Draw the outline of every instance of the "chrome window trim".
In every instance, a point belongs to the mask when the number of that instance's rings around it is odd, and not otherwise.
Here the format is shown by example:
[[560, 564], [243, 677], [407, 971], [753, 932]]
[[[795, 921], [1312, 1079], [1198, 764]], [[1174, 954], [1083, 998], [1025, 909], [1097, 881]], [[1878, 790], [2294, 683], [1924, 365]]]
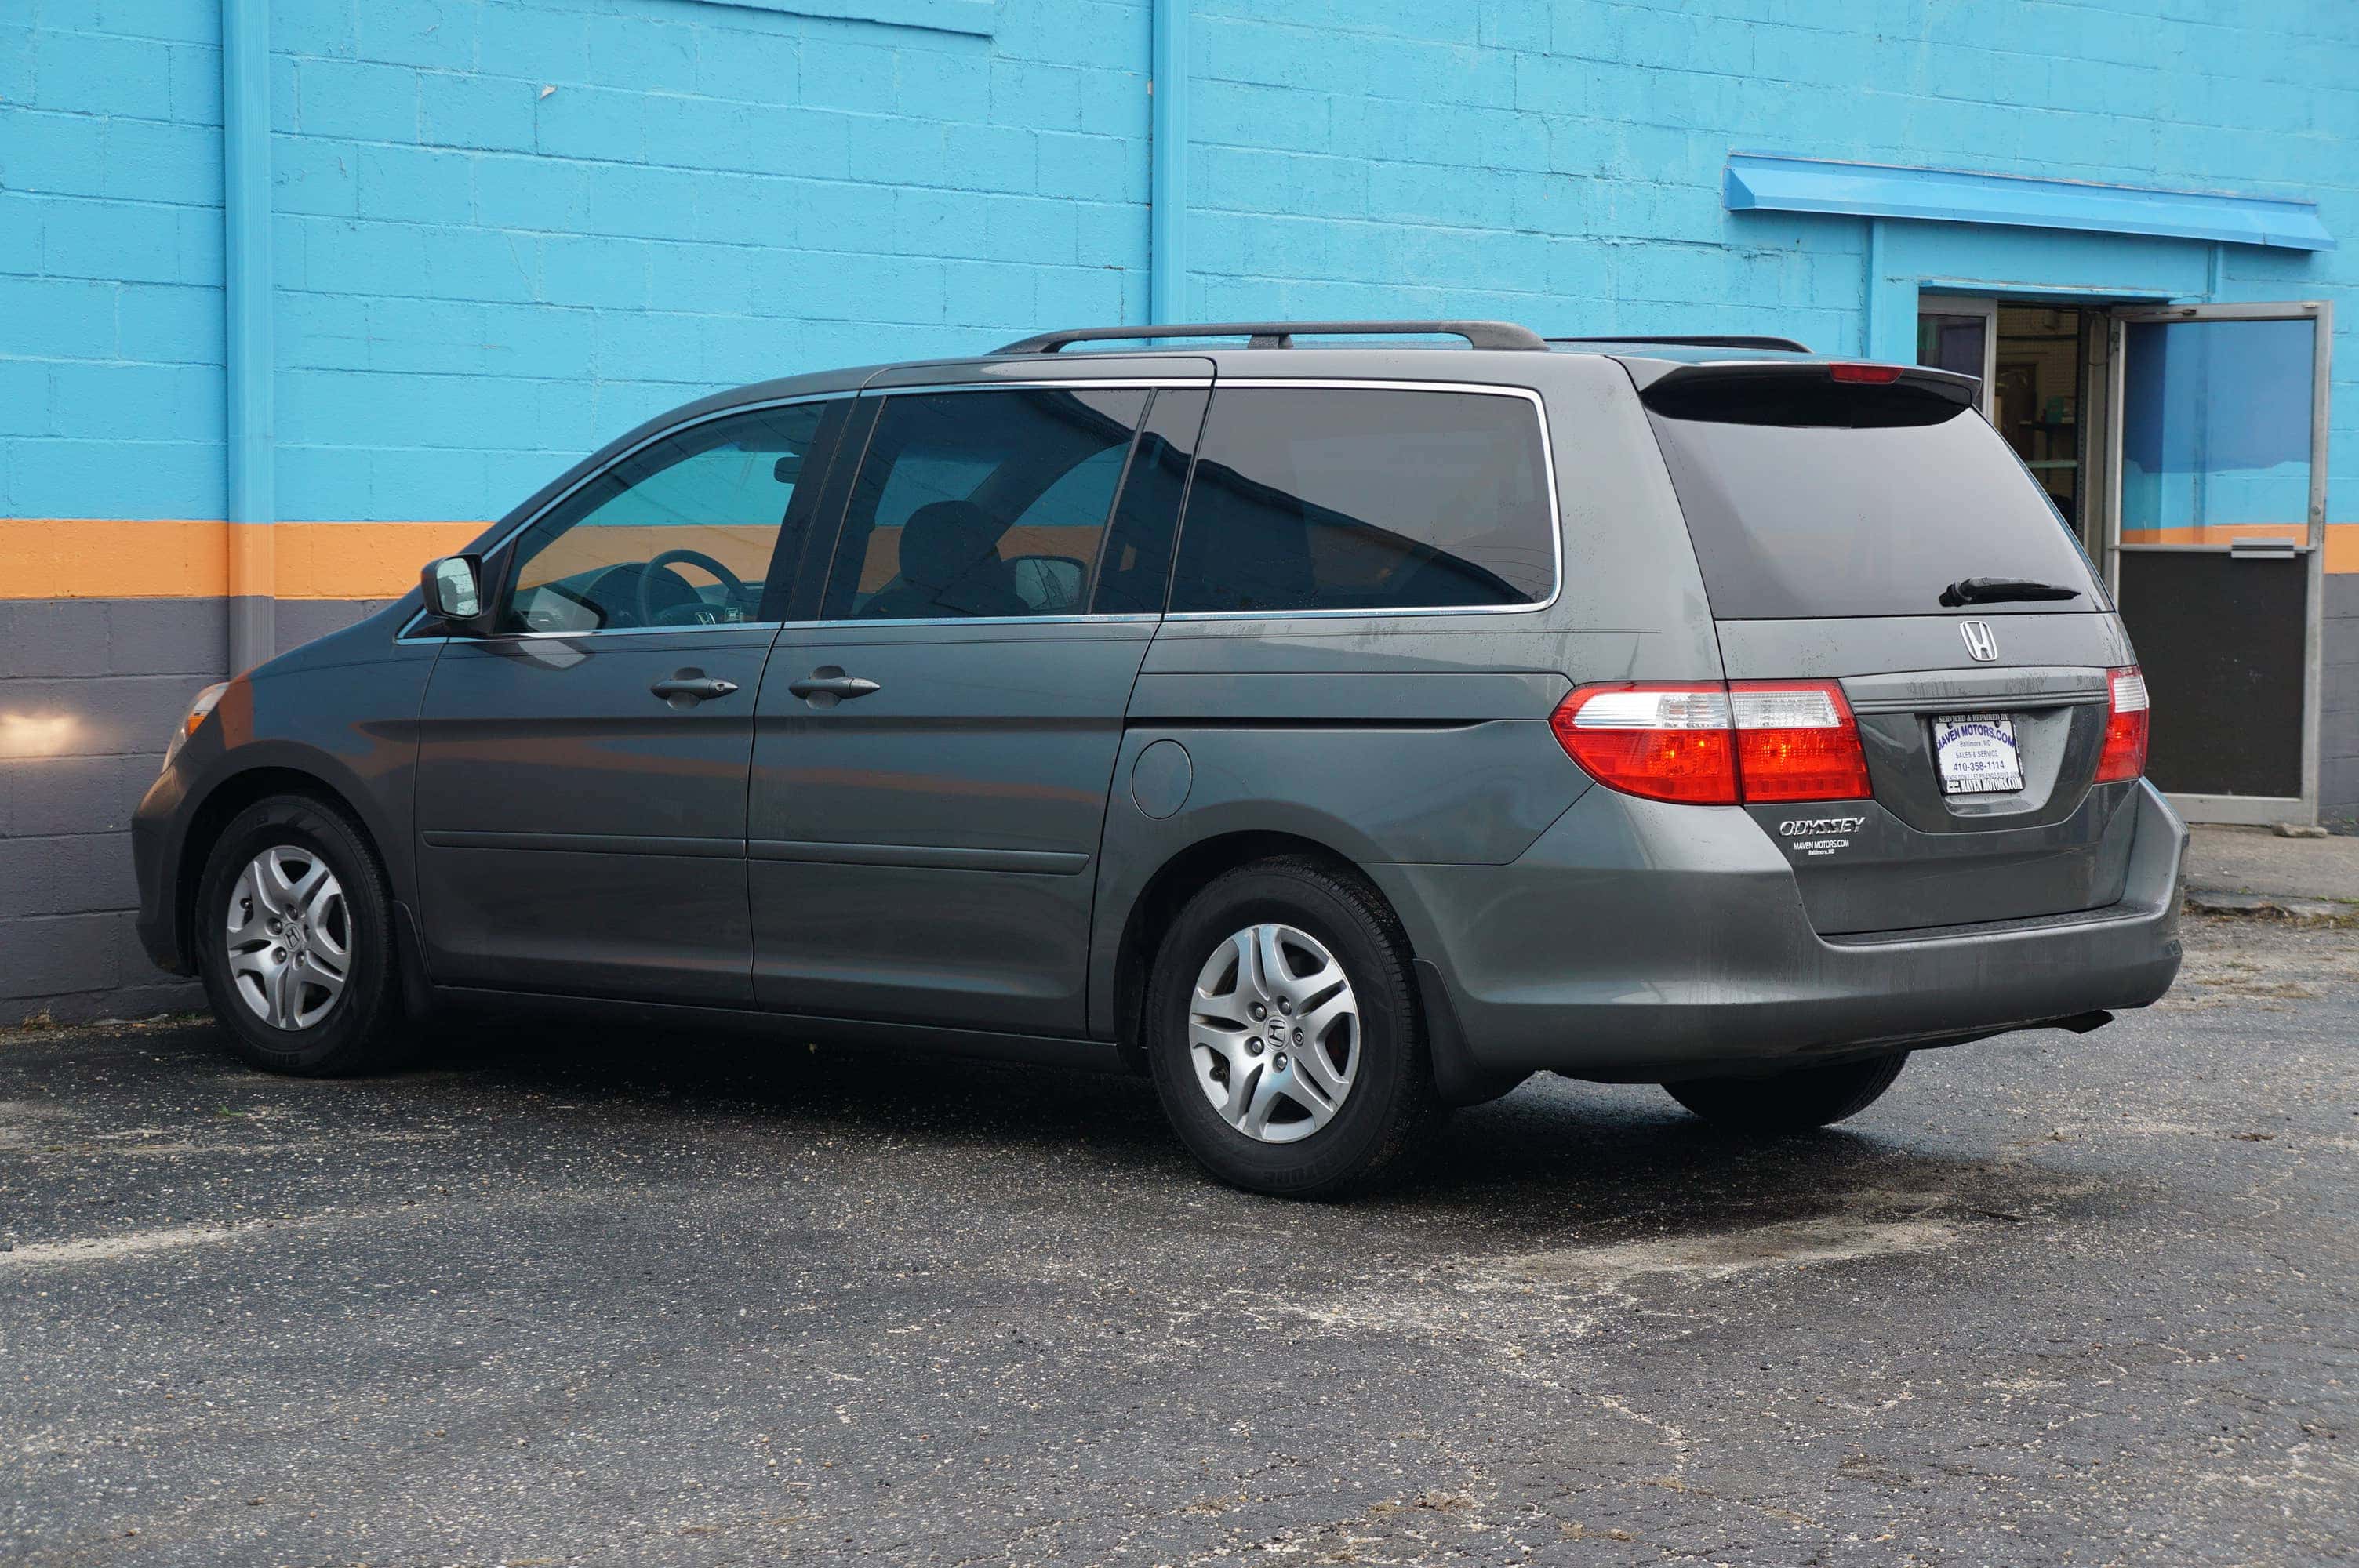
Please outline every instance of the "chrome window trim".
[[581, 632], [548, 631], [496, 633], [482, 638], [405, 637], [397, 639], [416, 646], [450, 642], [484, 643], [516, 640], [559, 639], [579, 640], [592, 637], [771, 631], [774, 634], [787, 631], [872, 630], [897, 627], [969, 627], [1154, 623], [1166, 618], [1155, 613], [1128, 612], [1118, 614], [1070, 614], [1045, 616], [952, 617], [913, 619], [846, 619], [810, 621], [702, 623], [667, 627], [628, 627]]
[[[617, 455], [607, 463], [590, 471], [475, 554], [486, 558], [498, 552], [584, 488], [637, 453], [663, 439], [718, 420], [769, 409], [803, 404], [857, 398], [858, 386], [734, 406], [662, 428]], [[592, 632], [562, 633], [494, 633], [497, 636], [533, 637], [552, 635], [590, 636], [658, 630], [676, 631], [686, 628], [617, 628]], [[421, 608], [396, 636], [395, 642], [433, 643], [455, 640], [449, 637], [412, 638], [408, 633], [429, 615]], [[739, 622], [738, 626], [778, 624], [772, 622]], [[488, 637], [455, 639], [469, 642], [493, 640]]]
[[[1179, 623], [1451, 616], [1532, 615], [1551, 610], [1562, 597], [1564, 574], [1563, 517], [1553, 453], [1553, 437], [1544, 396], [1538, 388], [1509, 384], [1446, 382], [1418, 379], [1252, 377], [1219, 379], [1214, 393], [1234, 389], [1332, 389], [1456, 393], [1523, 398], [1531, 404], [1538, 422], [1549, 512], [1552, 572], [1551, 587], [1545, 600], [1516, 605], [1431, 606], [1392, 609], [1346, 609], [1254, 611], [1234, 611], [1165, 612], [1162, 621]], [[1185, 536], [1184, 513], [1177, 535]], [[1195, 457], [1201, 461], [1201, 440]]]
[[1151, 623], [1166, 618], [1153, 613], [1128, 612], [1118, 614], [1071, 614], [1034, 616], [961, 617], [892, 619], [839, 619], [780, 623], [783, 631], [860, 629], [873, 630], [895, 627], [962, 627]]
[[495, 633], [482, 638], [464, 638], [454, 640], [475, 643], [514, 640], [555, 639], [579, 640], [606, 636], [699, 634], [720, 632], [776, 632], [784, 622], [696, 623], [678, 626], [623, 627], [574, 632], [547, 631]]

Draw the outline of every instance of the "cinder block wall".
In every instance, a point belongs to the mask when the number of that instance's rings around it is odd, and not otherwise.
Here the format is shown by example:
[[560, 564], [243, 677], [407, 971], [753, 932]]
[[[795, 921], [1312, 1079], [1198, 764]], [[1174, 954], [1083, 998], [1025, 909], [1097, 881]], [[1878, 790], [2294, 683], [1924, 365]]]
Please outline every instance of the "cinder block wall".
[[[58, 519], [218, 520], [223, 509], [221, 85], [218, 7], [205, 0], [152, 0], [132, 6], [40, 3], [0, 11], [0, 571], [21, 580], [28, 549], [75, 551], [93, 535]], [[0, 1025], [60, 998], [64, 1011], [152, 1011], [187, 995], [149, 968], [130, 935], [127, 816], [154, 774], [168, 727], [198, 687], [221, 676], [225, 623], [220, 600], [24, 599], [0, 579]], [[82, 562], [94, 594], [118, 562]]]
[[[812, 367], [975, 350], [1045, 324], [1146, 319], [1149, 12], [1140, 0], [284, 0], [272, 12], [280, 643], [346, 622], [402, 587], [411, 567], [633, 422], [716, 386]], [[2167, 0], [1885, 1], [1196, 0], [1190, 75], [1191, 317], [1501, 314], [1557, 332], [1715, 330], [1792, 334], [1824, 349], [1857, 350], [1866, 329], [1864, 222], [1725, 212], [1718, 179], [1730, 150], [1767, 151], [2315, 198], [2333, 232], [2359, 236], [2359, 20], [2344, 6], [2273, 0], [2226, 8]], [[192, 994], [158, 982], [130, 943], [125, 821], [187, 696], [225, 665], [219, 0], [24, 0], [0, 10], [0, 1015], [147, 1011]], [[2332, 297], [2343, 325], [2334, 441], [2336, 518], [2359, 520], [2354, 256], [2056, 235], [2124, 275], [2215, 275], [2219, 298]], [[2331, 805], [2359, 817], [2359, 574], [2335, 579], [2326, 733]], [[1962, 281], [1996, 276], [1972, 228], [1931, 225]]]

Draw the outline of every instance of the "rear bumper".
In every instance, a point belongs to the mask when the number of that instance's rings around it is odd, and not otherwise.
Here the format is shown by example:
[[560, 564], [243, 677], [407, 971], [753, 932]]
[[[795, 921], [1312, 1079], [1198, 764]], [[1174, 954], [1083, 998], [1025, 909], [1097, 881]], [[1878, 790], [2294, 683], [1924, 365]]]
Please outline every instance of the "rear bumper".
[[2142, 782], [2135, 793], [2136, 831], [2123, 900], [2087, 914], [1864, 937], [1822, 938], [1811, 926], [1784, 851], [1741, 809], [1660, 805], [1593, 787], [1520, 859], [1507, 866], [1381, 865], [1367, 868], [1399, 911], [1419, 955], [1436, 965], [1474, 1072], [1510, 1078], [1541, 1068], [1603, 1079], [1647, 1081], [1763, 1069], [1884, 1046], [1939, 1043], [2157, 1000], [2180, 968], [2179, 883], [2187, 829], [2159, 794]]

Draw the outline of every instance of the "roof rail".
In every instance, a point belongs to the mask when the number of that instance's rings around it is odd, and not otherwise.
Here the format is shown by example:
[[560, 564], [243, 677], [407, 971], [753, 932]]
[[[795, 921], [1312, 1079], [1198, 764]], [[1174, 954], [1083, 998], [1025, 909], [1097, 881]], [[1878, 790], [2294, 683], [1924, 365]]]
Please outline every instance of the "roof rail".
[[999, 355], [1053, 353], [1071, 344], [1089, 341], [1179, 338], [1248, 337], [1252, 348], [1291, 348], [1294, 336], [1361, 336], [1445, 335], [1463, 338], [1470, 348], [1528, 351], [1545, 351], [1546, 341], [1527, 328], [1512, 323], [1490, 320], [1278, 321], [1085, 328], [1043, 333], [1005, 345], [992, 352]]
[[1614, 334], [1595, 337], [1549, 337], [1543, 341], [1553, 343], [1631, 343], [1669, 346], [1710, 347], [1769, 350], [1810, 352], [1807, 345], [1788, 338], [1775, 336], [1723, 335], [1664, 335]]

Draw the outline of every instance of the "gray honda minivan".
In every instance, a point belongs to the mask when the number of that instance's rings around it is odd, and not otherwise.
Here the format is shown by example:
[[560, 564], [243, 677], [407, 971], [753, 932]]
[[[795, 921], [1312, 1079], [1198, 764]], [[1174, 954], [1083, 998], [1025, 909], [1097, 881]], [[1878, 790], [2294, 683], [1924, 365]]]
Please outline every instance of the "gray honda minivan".
[[1536, 1071], [1661, 1086], [1695, 1114], [1744, 1130], [1794, 1130], [1849, 1117], [1885, 1092], [1912, 1051], [2048, 1025], [2084, 1031], [2162, 995], [2175, 976], [2182, 823], [2146, 779], [2147, 691], [2104, 587], [2035, 481], [1976, 410], [1973, 381], [1930, 369], [1816, 358], [1778, 339], [1548, 341], [1507, 323], [1454, 321], [1118, 328], [1049, 333], [981, 357], [801, 376], [712, 395], [633, 430], [533, 495], [391, 609], [212, 688], [196, 702], [134, 824], [144, 943], [166, 968], [195, 973], [244, 1054], [272, 1070], [337, 1075], [395, 1062], [429, 1011], [499, 1001], [593, 1002], [602, 1015], [756, 1023], [776, 1038], [973, 1051], [1146, 1073], [1194, 1156], [1229, 1183], [1294, 1196], [1363, 1189], [1397, 1170], [1449, 1109], [1501, 1095]]

